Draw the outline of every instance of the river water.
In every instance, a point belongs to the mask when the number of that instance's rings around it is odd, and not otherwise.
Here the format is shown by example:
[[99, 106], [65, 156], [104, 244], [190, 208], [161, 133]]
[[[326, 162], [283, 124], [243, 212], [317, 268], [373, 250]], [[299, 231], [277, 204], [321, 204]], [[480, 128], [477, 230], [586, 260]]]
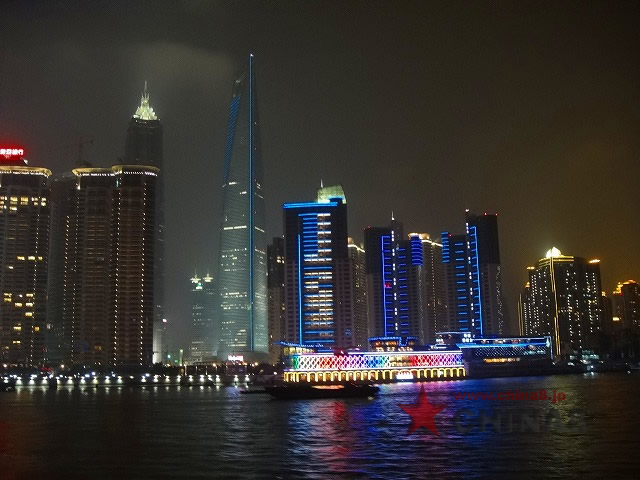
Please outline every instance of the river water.
[[[314, 479], [319, 478], [609, 478], [637, 478], [640, 461], [640, 375], [622, 373], [600, 374], [451, 381], [384, 385], [376, 399], [278, 401], [264, 395], [239, 395], [239, 388], [63, 388], [53, 392], [42, 388], [22, 388], [15, 392], [0, 393], [0, 479], [69, 479], [250, 478]], [[423, 428], [407, 435], [411, 419], [397, 404], [416, 404], [422, 384], [430, 403], [446, 406], [435, 418], [438, 436]], [[542, 389], [565, 393], [564, 402], [455, 400], [454, 392], [536, 392]], [[482, 415], [499, 423], [498, 432], [489, 421], [481, 422]]]

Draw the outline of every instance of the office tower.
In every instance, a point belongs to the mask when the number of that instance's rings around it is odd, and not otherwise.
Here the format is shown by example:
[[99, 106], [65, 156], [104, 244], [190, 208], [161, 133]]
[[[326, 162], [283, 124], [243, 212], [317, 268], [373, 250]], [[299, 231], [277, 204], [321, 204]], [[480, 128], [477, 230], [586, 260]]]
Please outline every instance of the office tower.
[[215, 346], [218, 339], [216, 333], [215, 317], [216, 311], [216, 299], [213, 278], [208, 274], [201, 278], [196, 275], [191, 279], [192, 329], [192, 337], [190, 353], [191, 362], [212, 362], [215, 355]]
[[422, 247], [424, 282], [424, 317], [423, 326], [425, 343], [430, 344], [434, 344], [436, 340], [436, 332], [450, 331], [447, 304], [447, 291], [445, 267], [442, 261], [442, 244], [435, 241], [431, 240], [429, 234], [425, 233], [417, 234], [421, 241]]
[[[344, 316], [347, 320], [351, 320], [351, 324], [346, 328], [350, 328], [353, 333], [350, 346], [362, 350], [367, 350], [369, 334], [367, 311], [368, 307], [367, 296], [366, 259], [366, 254], [362, 245], [357, 245], [350, 236], [348, 239], [348, 252], [349, 258], [347, 284], [349, 290], [347, 300], [342, 307], [345, 308]], [[343, 343], [348, 344], [349, 337], [343, 339]], [[349, 332], [345, 328], [342, 332]]]
[[267, 262], [268, 274], [267, 278], [268, 294], [268, 323], [269, 345], [269, 362], [273, 364], [277, 363], [280, 359], [281, 350], [280, 343], [284, 341], [285, 337], [285, 285], [284, 239], [281, 237], [274, 237], [272, 243], [267, 248]]
[[152, 363], [153, 316], [154, 310], [154, 246], [156, 241], [155, 216], [155, 191], [158, 169], [150, 166], [130, 165], [119, 165], [111, 168], [78, 168], [73, 170], [76, 180], [76, 187], [70, 191], [69, 211], [65, 228], [63, 313], [62, 324], [67, 363], [88, 365], [146, 367]]
[[4, 299], [0, 307], [0, 363], [27, 367], [42, 365], [45, 359], [45, 345], [47, 278], [50, 218], [49, 191], [47, 180], [51, 172], [45, 168], [29, 167], [22, 158], [23, 150], [1, 148], [0, 153], [0, 287]]
[[223, 190], [223, 205], [218, 282], [220, 295], [221, 317], [221, 336], [219, 354], [242, 353], [249, 357], [264, 358], [268, 350], [267, 311], [267, 282], [265, 216], [262, 169], [256, 94], [254, 59], [251, 54], [246, 68], [235, 80], [230, 108], [225, 155]]
[[528, 297], [523, 298], [525, 312], [524, 319], [524, 335], [551, 335], [555, 355], [565, 355], [593, 348], [596, 344], [596, 336], [600, 328], [602, 314], [601, 309], [601, 286], [599, 260], [587, 261], [583, 258], [564, 255], [554, 247], [532, 267], [528, 267], [529, 283]]
[[424, 323], [424, 282], [422, 241], [417, 233], [403, 239], [402, 225], [394, 219], [389, 227], [369, 227], [364, 231], [366, 258], [366, 270], [368, 294], [369, 333], [374, 337], [402, 337], [409, 336], [416, 337], [422, 344], [425, 340]]
[[616, 289], [613, 294], [613, 316], [618, 317], [621, 324], [624, 329], [630, 329], [636, 327], [640, 327], [640, 285], [634, 280], [627, 281], [618, 283]]
[[285, 277], [285, 306], [286, 324], [285, 338], [287, 342], [318, 347], [325, 350], [336, 348], [354, 347], [352, 320], [344, 317], [347, 309], [342, 307], [346, 304], [350, 293], [346, 198], [342, 192], [325, 201], [322, 197], [323, 192], [318, 193], [323, 202], [289, 203], [284, 205]]
[[446, 265], [449, 294], [449, 317], [451, 329], [459, 331], [469, 331], [476, 337], [500, 335], [504, 332], [504, 318], [502, 300], [502, 288], [497, 219], [497, 215], [475, 215], [466, 210], [466, 233], [459, 235], [453, 235], [448, 232], [442, 232], [443, 261]]
[[164, 179], [165, 175], [163, 163], [163, 132], [162, 125], [149, 102], [149, 95], [145, 81], [144, 91], [141, 97], [140, 103], [130, 121], [127, 129], [126, 138], [124, 163], [128, 165], [139, 165], [152, 166], [159, 169], [155, 189], [155, 219], [154, 272], [154, 325], [153, 340], [154, 364], [162, 361], [164, 330], [163, 324], [165, 305], [164, 293], [165, 285], [165, 259], [164, 238], [165, 222]]

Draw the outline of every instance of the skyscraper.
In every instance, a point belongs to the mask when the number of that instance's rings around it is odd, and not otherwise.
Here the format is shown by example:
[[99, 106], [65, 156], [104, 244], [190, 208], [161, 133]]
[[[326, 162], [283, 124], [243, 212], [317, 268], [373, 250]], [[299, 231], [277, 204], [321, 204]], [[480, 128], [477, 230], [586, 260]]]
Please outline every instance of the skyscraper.
[[165, 256], [164, 241], [165, 219], [164, 190], [163, 141], [163, 131], [161, 123], [150, 104], [146, 81], [140, 103], [130, 121], [127, 129], [125, 149], [125, 164], [153, 166], [159, 169], [157, 180], [156, 191], [155, 225], [154, 266], [153, 274], [154, 278], [154, 291], [153, 295], [154, 307], [154, 323], [153, 340], [154, 364], [162, 361], [164, 330], [163, 322], [165, 306], [164, 294], [165, 282]]
[[[368, 307], [367, 297], [366, 256], [363, 246], [356, 244], [350, 236], [348, 239], [348, 253], [349, 257], [348, 274], [349, 290], [347, 300], [344, 304], [345, 316], [351, 323], [348, 328], [353, 332], [350, 346], [362, 350], [368, 350], [368, 341], [369, 335], [367, 311]], [[347, 343], [348, 338], [345, 338], [343, 342]]]
[[364, 231], [366, 258], [366, 268], [368, 295], [369, 331], [372, 337], [415, 337], [421, 342], [425, 341], [424, 322], [424, 283], [422, 243], [419, 234], [412, 234], [404, 238], [402, 232], [402, 225], [393, 219], [390, 227], [369, 227]]
[[[535, 321], [533, 317], [531, 294], [531, 287], [530, 282], [526, 282], [525, 286], [519, 296], [518, 305], [519, 335], [525, 335], [529, 325], [532, 325]], [[529, 270], [532, 270], [536, 267], [528, 267]]]
[[353, 329], [349, 319], [344, 318], [347, 295], [350, 291], [346, 199], [343, 193], [335, 193], [328, 199], [323, 198], [322, 188], [318, 196], [321, 202], [289, 203], [284, 205], [286, 342], [321, 347], [326, 350], [334, 348], [348, 348], [353, 346]]
[[447, 304], [447, 290], [445, 270], [445, 266], [442, 261], [442, 244], [432, 240], [427, 233], [417, 234], [421, 241], [422, 247], [424, 282], [424, 339], [425, 343], [433, 344], [436, 340], [435, 333], [449, 331], [449, 322]]
[[265, 215], [262, 168], [256, 93], [254, 58], [250, 55], [246, 69], [235, 79], [230, 108], [225, 153], [223, 191], [223, 204], [218, 281], [221, 311], [221, 336], [218, 354], [243, 353], [248, 357], [265, 358], [268, 350], [267, 313], [267, 281]]
[[269, 360], [273, 365], [279, 361], [281, 350], [277, 343], [285, 340], [285, 294], [284, 292], [285, 284], [284, 238], [280, 237], [274, 237], [272, 244], [267, 246], [268, 286], [268, 322], [269, 344]]
[[191, 279], [191, 286], [192, 324], [190, 358], [192, 362], [211, 362], [215, 354], [215, 345], [217, 345], [217, 333], [215, 328], [216, 300], [213, 278], [208, 274], [201, 278], [196, 275]]
[[120, 165], [110, 168], [78, 168], [73, 170], [76, 180], [76, 187], [70, 191], [69, 210], [65, 227], [63, 308], [62, 329], [67, 363], [91, 365], [145, 367], [152, 363], [154, 268], [155, 222], [155, 188], [158, 169], [150, 166], [130, 165]]
[[0, 151], [0, 289], [3, 293], [3, 301], [0, 305], [0, 363], [23, 366], [40, 366], [45, 358], [45, 343], [48, 249], [50, 220], [49, 191], [47, 180], [51, 172], [45, 168], [29, 167], [16, 151], [22, 149], [11, 149], [8, 155], [3, 147]]
[[503, 312], [501, 270], [498, 234], [497, 215], [475, 215], [466, 210], [466, 233], [461, 235], [453, 235], [448, 232], [442, 232], [443, 261], [447, 266], [447, 281], [449, 289], [449, 309], [450, 329], [458, 331], [470, 331], [476, 337], [499, 335], [504, 334], [504, 316]]
[[596, 344], [596, 336], [601, 326], [602, 311], [600, 270], [598, 260], [587, 261], [583, 258], [564, 255], [556, 248], [552, 248], [535, 266], [528, 268], [529, 284], [521, 298], [521, 309], [525, 335], [551, 335], [555, 355], [565, 355], [593, 348]]
[[76, 177], [71, 171], [62, 174], [54, 175], [50, 181], [50, 197], [51, 219], [49, 254], [46, 339], [47, 349], [47, 362], [53, 365], [59, 365], [63, 363], [65, 350], [63, 324], [64, 300], [64, 276], [66, 231], [67, 219], [70, 212], [70, 201], [76, 186]]
[[640, 327], [640, 286], [635, 280], [629, 280], [624, 282], [619, 282], [613, 295], [613, 315], [618, 317], [622, 323], [622, 327], [627, 328]]

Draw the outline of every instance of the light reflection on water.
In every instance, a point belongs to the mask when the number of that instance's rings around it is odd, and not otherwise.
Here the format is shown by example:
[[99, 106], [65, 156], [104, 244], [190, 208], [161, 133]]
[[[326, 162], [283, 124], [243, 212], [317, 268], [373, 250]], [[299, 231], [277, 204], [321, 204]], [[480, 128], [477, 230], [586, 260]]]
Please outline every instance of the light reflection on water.
[[[1, 478], [213, 478], [453, 478], [463, 476], [470, 478], [518, 477], [528, 470], [540, 478], [564, 478], [582, 475], [601, 478], [616, 473], [630, 478], [635, 476], [637, 436], [635, 429], [640, 424], [637, 403], [640, 393], [640, 380], [636, 374], [608, 374], [600, 375], [515, 378], [434, 382], [424, 384], [430, 402], [447, 406], [435, 419], [440, 436], [435, 436], [423, 428], [407, 436], [410, 417], [396, 405], [416, 402], [420, 384], [406, 383], [382, 386], [376, 399], [277, 401], [262, 395], [240, 395], [237, 388], [186, 389], [157, 387], [147, 389], [99, 388], [46, 390], [33, 387], [0, 394], [0, 471]], [[583, 433], [496, 433], [491, 427], [463, 434], [454, 427], [454, 412], [464, 407], [476, 414], [481, 410], [545, 415], [553, 408], [565, 419], [573, 410], [585, 411], [585, 428]], [[453, 400], [453, 391], [536, 391], [542, 388], [563, 391], [567, 398], [562, 404], [528, 401], [494, 402], [489, 401]]]

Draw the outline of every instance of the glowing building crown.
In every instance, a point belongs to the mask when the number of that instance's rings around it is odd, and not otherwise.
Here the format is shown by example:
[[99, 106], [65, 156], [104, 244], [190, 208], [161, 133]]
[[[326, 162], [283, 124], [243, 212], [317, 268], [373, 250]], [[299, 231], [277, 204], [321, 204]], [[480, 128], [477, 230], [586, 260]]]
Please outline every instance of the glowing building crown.
[[159, 120], [149, 103], [149, 94], [147, 90], [147, 82], [145, 81], [144, 91], [141, 97], [141, 101], [133, 117], [144, 120]]

